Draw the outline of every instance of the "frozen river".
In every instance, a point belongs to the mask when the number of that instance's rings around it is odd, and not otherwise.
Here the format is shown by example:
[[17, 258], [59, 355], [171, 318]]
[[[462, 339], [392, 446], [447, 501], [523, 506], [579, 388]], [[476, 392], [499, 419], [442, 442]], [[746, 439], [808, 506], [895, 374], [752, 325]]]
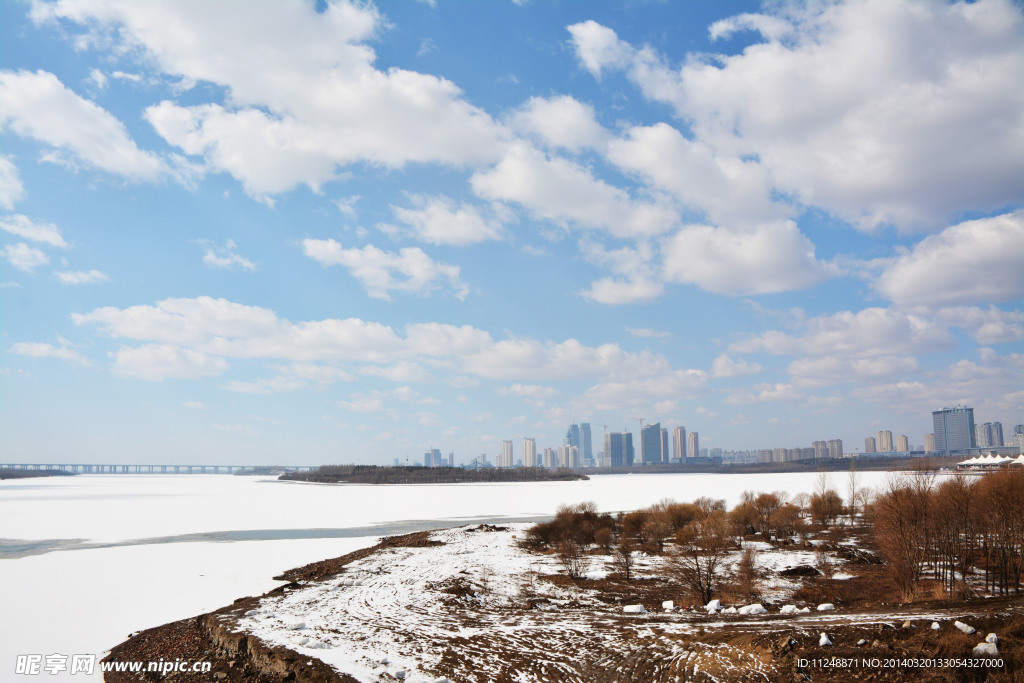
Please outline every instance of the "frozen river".
[[[0, 671], [13, 674], [18, 655], [99, 654], [126, 638], [129, 633], [215, 609], [240, 596], [260, 594], [279, 584], [270, 578], [286, 569], [374, 544], [380, 536], [477, 521], [529, 520], [551, 515], [559, 504], [594, 501], [604, 513], [645, 507], [665, 498], [687, 501], [703, 496], [725, 499], [731, 507], [745, 490], [808, 493], [815, 487], [817, 473], [746, 474], [645, 474], [594, 476], [589, 481], [495, 484], [364, 486], [280, 482], [273, 478], [218, 475], [99, 475], [0, 481], [0, 585], [5, 593], [0, 629]], [[889, 474], [880, 472], [860, 472], [860, 485], [878, 487]], [[38, 679], [85, 681], [86, 676], [42, 672]], [[845, 497], [847, 474], [832, 473], [834, 487]]]

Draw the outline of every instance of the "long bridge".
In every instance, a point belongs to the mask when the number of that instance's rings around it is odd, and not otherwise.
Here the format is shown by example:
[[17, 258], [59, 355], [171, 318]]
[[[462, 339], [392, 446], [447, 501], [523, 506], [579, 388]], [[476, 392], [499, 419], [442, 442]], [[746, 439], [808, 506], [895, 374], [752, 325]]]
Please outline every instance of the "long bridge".
[[269, 465], [177, 465], [155, 464], [70, 464], [14, 463], [8, 464], [0, 463], [0, 469], [24, 470], [33, 471], [53, 470], [77, 474], [234, 474], [247, 471], [262, 473], [307, 472], [315, 470], [317, 466]]

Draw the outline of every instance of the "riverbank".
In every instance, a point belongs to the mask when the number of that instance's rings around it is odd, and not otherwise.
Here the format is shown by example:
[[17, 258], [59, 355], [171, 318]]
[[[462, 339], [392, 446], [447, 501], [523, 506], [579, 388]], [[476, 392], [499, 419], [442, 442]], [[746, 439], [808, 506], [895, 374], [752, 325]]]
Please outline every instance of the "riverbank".
[[[987, 599], [956, 603], [881, 604], [875, 587], [888, 579], [884, 567], [835, 548], [837, 574], [830, 579], [791, 569], [806, 566], [813, 553], [802, 547], [759, 546], [764, 572], [763, 613], [741, 614], [723, 598], [723, 612], [680, 603], [680, 591], [659, 556], [640, 554], [631, 580], [616, 575], [611, 558], [594, 552], [584, 579], [569, 580], [555, 555], [529, 552], [520, 545], [528, 525], [478, 525], [386, 539], [376, 546], [291, 570], [275, 578], [290, 582], [259, 597], [242, 598], [216, 611], [136, 635], [110, 651], [113, 662], [196, 656], [201, 652], [213, 663], [213, 673], [200, 680], [331, 681], [544, 681], [548, 683], [604, 682], [855, 680], [902, 681], [909, 675], [920, 681], [1013, 680], [1020, 667], [1024, 609], [1021, 599]], [[997, 633], [1000, 665], [977, 667], [970, 653], [990, 632]], [[825, 609], [817, 600], [831, 594], [834, 609]], [[109, 681], [150, 680], [108, 674]], [[969, 623], [977, 632], [967, 635], [955, 623]], [[857, 663], [839, 666], [823, 663], [837, 659]], [[917, 664], [949, 659], [954, 665]], [[820, 644], [824, 632], [832, 644]]]

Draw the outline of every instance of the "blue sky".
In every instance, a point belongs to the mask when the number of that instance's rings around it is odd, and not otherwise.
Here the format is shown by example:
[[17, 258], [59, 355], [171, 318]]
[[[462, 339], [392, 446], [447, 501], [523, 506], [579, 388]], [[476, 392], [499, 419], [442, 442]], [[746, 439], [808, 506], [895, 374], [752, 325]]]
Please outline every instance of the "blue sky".
[[934, 409], [961, 403], [974, 407], [977, 421], [1024, 423], [1024, 13], [1018, 3], [865, 2], [828, 4], [515, 2], [267, 3], [62, 0], [0, 4], [0, 448], [6, 461], [302, 463], [418, 461], [431, 445], [463, 461], [531, 436], [540, 448], [559, 445], [571, 420], [638, 431], [638, 418], [700, 432], [702, 446], [735, 449], [809, 446], [813, 440], [841, 438], [849, 452], [881, 428], [922, 444]]

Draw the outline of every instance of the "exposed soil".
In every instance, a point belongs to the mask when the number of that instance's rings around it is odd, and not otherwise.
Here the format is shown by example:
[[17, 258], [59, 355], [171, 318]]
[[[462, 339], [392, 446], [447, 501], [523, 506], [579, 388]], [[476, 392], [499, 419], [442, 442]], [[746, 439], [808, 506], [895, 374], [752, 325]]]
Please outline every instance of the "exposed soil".
[[[425, 585], [423, 590], [440, 594], [442, 629], [428, 635], [415, 627], [429, 624], [429, 612], [409, 613], [423, 623], [414, 626], [395, 619], [383, 626], [433, 658], [428, 681], [445, 677], [453, 681], [540, 681], [551, 683], [718, 681], [992, 681], [1024, 681], [1024, 598], [982, 598], [966, 601], [927, 600], [908, 604], [885, 600], [897, 592], [885, 567], [861, 543], [857, 547], [829, 546], [846, 576], [832, 579], [806, 564], [773, 572], [801, 585], [784, 602], [799, 605], [836, 604], [836, 611], [787, 616], [778, 613], [781, 602], [759, 592], [769, 579], [765, 570], [751, 586], [724, 585], [722, 599], [736, 605], [760, 600], [772, 613], [756, 617], [707, 614], [677, 583], [663, 576], [642, 576], [628, 580], [614, 572], [601, 579], [574, 580], [557, 573], [531, 577], [532, 587], [504, 603], [479, 600], [479, 577], [457, 574], [451, 579]], [[302, 594], [302, 590], [335, 581], [348, 565], [402, 548], [422, 548], [428, 553], [441, 544], [426, 531], [382, 540], [377, 546], [294, 569], [275, 578], [292, 582], [258, 598], [243, 598], [217, 611], [139, 633], [112, 650], [109, 659], [118, 661], [172, 659], [213, 661], [212, 674], [173, 674], [161, 680], [154, 675], [107, 674], [108, 681], [298, 681], [350, 683], [356, 679], [286, 647], [273, 646], [237, 628], [243, 613], [260, 605], [262, 599]], [[972, 667], [971, 650], [990, 632], [997, 633], [1002, 667]], [[952, 626], [955, 618], [969, 622], [979, 632], [968, 636]], [[645, 604], [650, 614], [622, 614], [623, 604]], [[659, 606], [668, 599], [685, 609], [665, 614]], [[468, 533], [506, 530], [482, 525]], [[819, 646], [823, 631], [835, 645]], [[464, 636], [450, 625], [464, 625]], [[571, 598], [555, 601], [553, 593]], [[384, 672], [379, 680], [395, 680]]]

